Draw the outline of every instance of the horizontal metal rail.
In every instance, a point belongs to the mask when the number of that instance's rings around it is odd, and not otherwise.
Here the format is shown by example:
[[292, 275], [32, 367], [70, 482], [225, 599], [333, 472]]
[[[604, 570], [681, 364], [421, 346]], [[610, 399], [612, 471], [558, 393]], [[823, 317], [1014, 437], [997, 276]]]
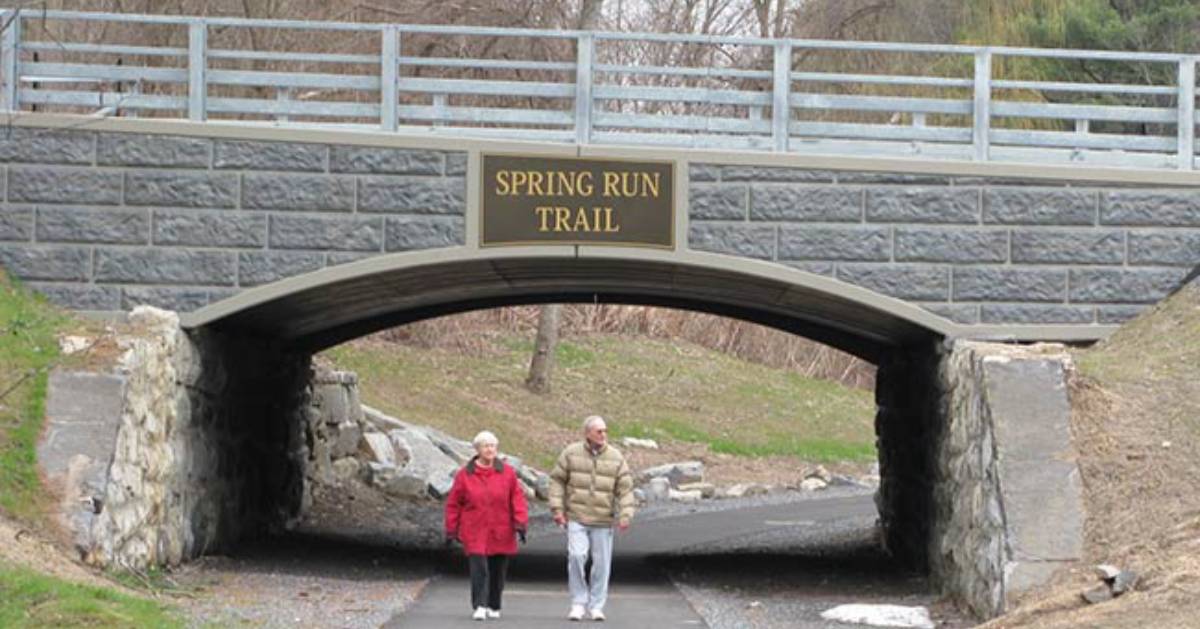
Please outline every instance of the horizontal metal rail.
[[[758, 151], [842, 155], [897, 155], [1037, 164], [1060, 162], [1187, 170], [1195, 169], [1196, 56], [1178, 54], [665, 34], [226, 18], [0, 9], [6, 28], [0, 36], [0, 109], [8, 112], [45, 111], [434, 134], [447, 137], [509, 138], [590, 144], [728, 148]], [[1155, 77], [1144, 84], [1096, 80], [1044, 80], [1019, 69], [1030, 60], [1081, 60], [1139, 70], [1112, 75]], [[98, 21], [154, 31], [154, 38], [104, 40]], [[855, 58], [894, 59], [895, 65], [850, 62]], [[270, 31], [271, 37], [246, 38], [247, 30]], [[879, 67], [897, 67], [896, 73], [870, 71]]]

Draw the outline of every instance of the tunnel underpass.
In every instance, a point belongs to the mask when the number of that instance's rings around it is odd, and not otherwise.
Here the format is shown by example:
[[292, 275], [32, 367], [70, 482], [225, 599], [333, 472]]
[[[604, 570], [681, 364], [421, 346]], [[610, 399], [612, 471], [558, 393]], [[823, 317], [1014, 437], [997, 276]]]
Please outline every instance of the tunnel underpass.
[[[877, 364], [875, 428], [881, 480], [877, 496], [857, 499], [861, 543], [851, 549], [852, 565], [874, 565], [862, 574], [923, 575], [916, 590], [945, 594], [983, 617], [1004, 608], [1008, 575], [1024, 565], [993, 547], [1007, 526], [997, 502], [1008, 498], [996, 484], [992, 416], [969, 401], [990, 385], [986, 350], [944, 342], [960, 331], [952, 324], [909, 304], [828, 279], [771, 265], [704, 254], [569, 257], [511, 251], [500, 253], [429, 252], [389, 256], [344, 265], [251, 290], [183, 317], [183, 334], [144, 312], [143, 328], [160, 328], [162, 341], [148, 351], [147, 366], [156, 376], [134, 382], [133, 395], [146, 394], [169, 421], [137, 446], [172, 454], [186, 472], [175, 478], [144, 474], [161, 460], [118, 448], [114, 475], [140, 474], [163, 488], [150, 493], [153, 536], [129, 527], [131, 513], [147, 513], [147, 493], [117, 488], [100, 517], [104, 532], [97, 554], [120, 563], [174, 563], [239, 547], [238, 543], [296, 527], [314, 504], [304, 477], [311, 446], [303, 428], [313, 400], [313, 352], [400, 323], [493, 306], [544, 303], [629, 303], [690, 309], [746, 320], [825, 343]], [[801, 546], [761, 552], [753, 550], [783, 529], [800, 535], [805, 526], [782, 527], [768, 522], [809, 521], [809, 516], [792, 515], [741, 522], [694, 525], [704, 519], [666, 519], [627, 539], [627, 560], [637, 565], [673, 565], [685, 571], [721, 563], [720, 544], [741, 538], [750, 545], [735, 552], [755, 557], [748, 572], [776, 571], [793, 556], [801, 566], [844, 551]], [[651, 541], [655, 527], [665, 527], [694, 543], [670, 549]], [[388, 544], [388, 535], [342, 538], [342, 542]], [[1022, 371], [1014, 400], [1024, 400], [1029, 376]], [[1033, 379], [1062, 376], [1039, 362]], [[556, 544], [548, 534], [533, 544]], [[962, 420], [953, 413], [971, 410]]]

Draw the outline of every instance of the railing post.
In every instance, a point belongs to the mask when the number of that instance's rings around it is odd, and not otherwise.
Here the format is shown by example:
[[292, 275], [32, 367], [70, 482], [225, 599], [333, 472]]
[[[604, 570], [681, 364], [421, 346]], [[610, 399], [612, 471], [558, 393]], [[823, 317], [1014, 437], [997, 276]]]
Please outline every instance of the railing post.
[[18, 74], [19, 70], [19, 55], [20, 33], [22, 18], [19, 9], [6, 11], [0, 13], [0, 24], [7, 25], [0, 37], [0, 71], [2, 75], [3, 87], [2, 94], [4, 111], [19, 111], [20, 82]]
[[1195, 108], [1196, 89], [1195, 84], [1195, 58], [1189, 57], [1180, 60], [1178, 70], [1178, 84], [1177, 105], [1178, 115], [1177, 130], [1178, 170], [1194, 170]]
[[387, 25], [382, 28], [381, 57], [381, 92], [380, 126], [383, 131], [396, 131], [398, 127], [398, 93], [400, 38], [399, 26], [394, 25]]
[[206, 121], [207, 84], [206, 79], [207, 25], [201, 18], [189, 22], [188, 75], [188, 119], [194, 121]]
[[593, 33], [580, 34], [577, 41], [577, 65], [575, 77], [575, 121], [576, 143], [581, 144], [590, 144], [592, 127], [592, 110], [593, 100], [592, 96], [593, 60], [595, 42]]
[[973, 137], [974, 157], [975, 161], [985, 161], [989, 158], [990, 128], [990, 100], [991, 60], [992, 54], [989, 48], [975, 52], [974, 77], [973, 125]]
[[782, 41], [774, 44], [773, 88], [772, 95], [772, 109], [773, 113], [772, 128], [773, 144], [775, 152], [787, 152], [789, 140], [790, 104], [789, 102], [792, 47], [790, 42]]

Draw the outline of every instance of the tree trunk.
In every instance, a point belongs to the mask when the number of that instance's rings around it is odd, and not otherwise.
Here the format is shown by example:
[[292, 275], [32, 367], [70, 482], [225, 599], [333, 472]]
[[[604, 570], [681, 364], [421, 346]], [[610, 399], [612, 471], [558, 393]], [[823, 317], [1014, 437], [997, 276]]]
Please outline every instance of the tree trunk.
[[537, 332], [529, 373], [525, 383], [529, 390], [538, 394], [544, 394], [549, 393], [551, 388], [550, 381], [555, 349], [558, 338], [559, 319], [561, 304], [548, 304], [540, 307]]

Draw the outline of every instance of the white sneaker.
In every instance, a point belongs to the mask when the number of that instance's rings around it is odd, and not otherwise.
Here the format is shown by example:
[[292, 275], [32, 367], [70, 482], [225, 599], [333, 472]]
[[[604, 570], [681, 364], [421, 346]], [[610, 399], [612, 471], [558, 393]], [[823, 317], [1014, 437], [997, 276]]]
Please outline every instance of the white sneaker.
[[582, 620], [585, 614], [585, 610], [584, 606], [580, 605], [572, 605], [569, 613], [567, 617], [568, 620], [575, 621]]
[[601, 609], [592, 609], [589, 613], [590, 619], [594, 621], [605, 621], [606, 617]]
[[481, 621], [485, 620], [488, 616], [488, 612], [487, 608], [483, 607], [477, 607], [472, 616], [473, 620]]
[[498, 619], [501, 617], [501, 613], [499, 610], [495, 610], [488, 608], [486, 611], [487, 619]]

